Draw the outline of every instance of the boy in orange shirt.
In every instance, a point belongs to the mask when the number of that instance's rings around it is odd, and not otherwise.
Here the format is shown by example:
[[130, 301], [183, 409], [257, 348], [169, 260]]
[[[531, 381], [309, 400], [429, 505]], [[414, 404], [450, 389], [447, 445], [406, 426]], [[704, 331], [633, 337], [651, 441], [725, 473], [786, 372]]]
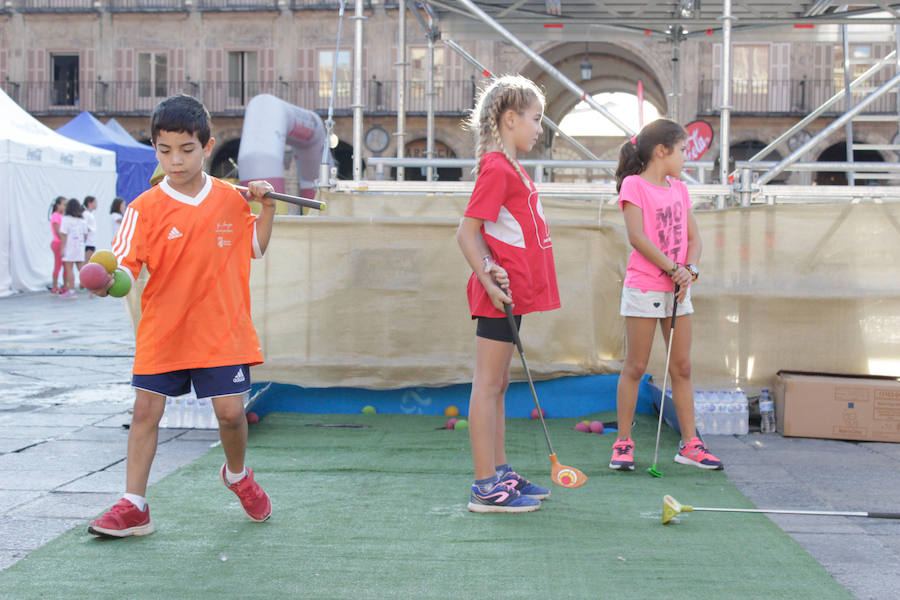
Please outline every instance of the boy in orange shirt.
[[151, 138], [166, 178], [134, 200], [128, 207], [112, 247], [121, 269], [134, 280], [145, 264], [151, 276], [142, 294], [142, 317], [138, 326], [132, 383], [137, 392], [129, 434], [125, 494], [108, 512], [91, 522], [88, 531], [98, 536], [117, 537], [148, 535], [154, 531], [145, 497], [150, 468], [157, 448], [159, 423], [164, 411], [166, 397], [189, 393], [192, 383], [198, 397], [212, 399], [226, 460], [219, 473], [224, 485], [235, 493], [252, 521], [265, 521], [271, 515], [271, 502], [244, 462], [247, 442], [247, 425], [242, 397], [250, 390], [250, 366], [263, 362], [261, 348], [251, 320], [249, 283], [250, 259], [262, 257], [270, 238], [275, 208], [274, 201], [263, 196], [274, 188], [264, 180], [249, 183], [251, 197], [263, 205], [259, 218], [252, 215], [245, 199], [230, 185], [203, 173], [203, 162], [213, 150], [209, 113], [194, 97], [179, 94], [159, 103], [151, 117]]

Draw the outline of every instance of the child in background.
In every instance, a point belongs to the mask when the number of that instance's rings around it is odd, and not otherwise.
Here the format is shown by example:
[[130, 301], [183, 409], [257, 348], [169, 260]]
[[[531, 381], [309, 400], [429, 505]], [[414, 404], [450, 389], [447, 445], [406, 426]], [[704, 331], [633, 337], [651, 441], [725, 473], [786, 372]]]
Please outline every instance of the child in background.
[[67, 202], [64, 216], [60, 225], [60, 235], [62, 250], [62, 259], [64, 267], [64, 277], [65, 285], [59, 297], [70, 299], [76, 296], [74, 277], [75, 271], [85, 261], [85, 243], [87, 236], [87, 224], [83, 217], [84, 209], [81, 203], [73, 197]]
[[696, 265], [700, 257], [702, 245], [687, 188], [679, 179], [685, 160], [686, 131], [678, 124], [668, 119], [659, 119], [645, 126], [638, 135], [621, 145], [616, 175], [620, 206], [623, 211], [628, 238], [633, 248], [627, 266], [620, 310], [626, 321], [626, 355], [617, 390], [618, 438], [613, 445], [613, 452], [609, 467], [618, 470], [634, 470], [634, 444], [630, 436], [640, 381], [646, 371], [656, 326], [660, 324], [666, 345], [670, 343], [670, 324], [675, 286], [679, 286], [677, 295], [678, 307], [669, 369], [674, 403], [682, 436], [675, 462], [707, 469], [722, 469], [722, 462], [710, 453], [695, 432], [694, 412], [690, 357], [693, 311], [690, 288], [700, 275]]
[[[249, 366], [263, 362], [261, 348], [251, 320], [249, 280], [251, 258], [261, 258], [270, 240], [276, 203], [264, 194], [275, 189], [264, 180], [249, 183], [251, 198], [263, 204], [259, 218], [251, 214], [247, 201], [230, 185], [203, 173], [203, 163], [214, 147], [209, 113], [197, 99], [181, 94], [158, 103], [150, 122], [151, 138], [166, 177], [133, 201], [126, 210], [122, 225], [111, 247], [119, 262], [119, 269], [134, 280], [145, 265], [152, 274], [141, 296], [142, 314], [137, 330], [132, 382], [136, 395], [128, 441], [125, 494], [107, 513], [92, 521], [88, 529], [91, 534], [118, 538], [153, 533], [146, 495], [148, 479], [157, 447], [159, 423], [165, 408], [165, 397], [187, 394], [193, 386], [198, 398], [210, 398], [217, 418], [225, 461], [218, 473], [225, 487], [235, 493], [248, 516], [257, 523], [269, 519], [272, 504], [246, 465], [247, 427], [243, 400], [251, 385]], [[112, 283], [112, 277], [105, 287], [94, 292], [104, 296]]]
[[83, 206], [85, 210], [83, 216], [87, 225], [88, 231], [85, 246], [85, 262], [90, 260], [91, 257], [96, 250], [96, 236], [97, 226], [94, 211], [96, 210], [97, 202], [95, 197], [91, 196], [86, 196], [83, 202]]
[[60, 235], [60, 226], [62, 222], [66, 199], [62, 196], [58, 196], [51, 207], [50, 221], [53, 237], [51, 244], [51, 249], [54, 256], [54, 265], [51, 284], [51, 294], [58, 294], [65, 290], [58, 285], [59, 275], [63, 268], [62, 255], [62, 245]]
[[113, 201], [110, 208], [110, 219], [111, 223], [112, 239], [116, 239], [115, 238], [121, 225], [124, 214], [125, 203], [123, 198], [117, 197]]
[[470, 118], [470, 126], [477, 134], [475, 187], [457, 233], [457, 240], [473, 272], [466, 287], [472, 319], [477, 319], [475, 367], [469, 409], [470, 436], [475, 472], [468, 509], [474, 512], [527, 512], [537, 510], [550, 491], [519, 476], [508, 464], [505, 448], [505, 393], [509, 384], [509, 369], [514, 347], [511, 327], [506, 317], [504, 304], [512, 304], [517, 325], [525, 313], [555, 309], [560, 306], [549, 229], [534, 185], [515, 157], [531, 150], [542, 133], [541, 122], [545, 98], [535, 84], [521, 76], [504, 76], [493, 80], [481, 94]]

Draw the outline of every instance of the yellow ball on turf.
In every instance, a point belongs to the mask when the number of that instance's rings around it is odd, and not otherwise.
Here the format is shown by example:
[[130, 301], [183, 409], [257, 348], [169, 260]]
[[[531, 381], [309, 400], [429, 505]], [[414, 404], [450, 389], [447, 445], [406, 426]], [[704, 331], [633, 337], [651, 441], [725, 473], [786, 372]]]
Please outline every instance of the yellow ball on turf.
[[376, 414], [376, 410], [374, 406], [368, 405], [366, 405], [362, 410], [363, 415], [364, 414], [368, 414], [372, 415]]
[[450, 417], [455, 417], [459, 416], [459, 410], [456, 406], [452, 405], [446, 408], [444, 412], [444, 415]]

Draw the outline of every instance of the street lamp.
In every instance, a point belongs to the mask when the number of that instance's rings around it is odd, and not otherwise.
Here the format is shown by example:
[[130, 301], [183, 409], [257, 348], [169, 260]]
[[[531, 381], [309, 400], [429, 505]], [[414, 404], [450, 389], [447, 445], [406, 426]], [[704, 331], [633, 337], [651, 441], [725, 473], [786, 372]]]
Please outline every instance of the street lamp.
[[588, 44], [586, 41], [585, 46], [585, 51], [584, 60], [580, 66], [581, 76], [582, 80], [590, 80], [592, 77], [592, 65], [588, 58]]

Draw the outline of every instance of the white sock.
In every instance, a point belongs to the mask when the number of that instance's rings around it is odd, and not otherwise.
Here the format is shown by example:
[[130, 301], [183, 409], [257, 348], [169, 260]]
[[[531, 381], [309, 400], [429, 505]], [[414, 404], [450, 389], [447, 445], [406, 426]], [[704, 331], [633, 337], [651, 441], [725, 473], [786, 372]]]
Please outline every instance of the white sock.
[[225, 477], [227, 482], [231, 484], [236, 483], [245, 477], [248, 473], [246, 467], [245, 467], [241, 473], [236, 474], [231, 472], [226, 465], [225, 472]]
[[130, 502], [142, 512], [146, 509], [147, 503], [146, 498], [142, 496], [134, 494], [128, 493], [124, 493], [122, 497]]

